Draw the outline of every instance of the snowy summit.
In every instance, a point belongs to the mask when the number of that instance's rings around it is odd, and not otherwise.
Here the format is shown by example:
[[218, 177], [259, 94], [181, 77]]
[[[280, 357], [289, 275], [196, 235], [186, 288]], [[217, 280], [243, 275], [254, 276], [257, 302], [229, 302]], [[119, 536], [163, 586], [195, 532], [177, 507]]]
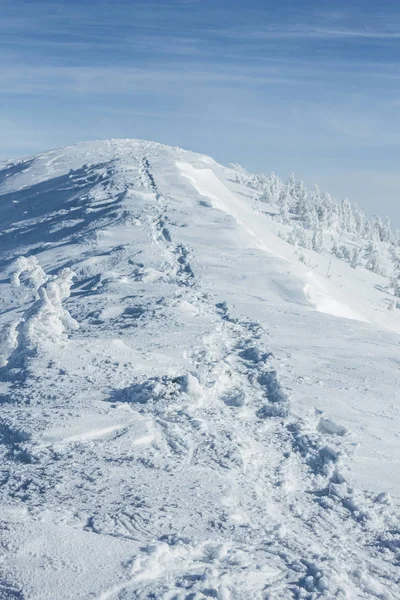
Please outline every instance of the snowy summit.
[[309, 190], [292, 176], [285, 184], [275, 175], [252, 175], [238, 165], [223, 167], [209, 157], [155, 143], [131, 139], [84, 143], [21, 160], [0, 164], [0, 365], [1, 530], [2, 546], [0, 598], [27, 600], [181, 600], [400, 599], [399, 432], [400, 234], [381, 218], [367, 219], [360, 209], [315, 188]]

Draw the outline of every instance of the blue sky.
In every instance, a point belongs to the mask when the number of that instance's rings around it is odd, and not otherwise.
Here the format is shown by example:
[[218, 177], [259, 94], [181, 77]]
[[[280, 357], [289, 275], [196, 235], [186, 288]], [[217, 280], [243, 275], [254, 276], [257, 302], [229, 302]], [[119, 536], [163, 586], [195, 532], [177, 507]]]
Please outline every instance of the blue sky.
[[0, 159], [23, 155], [84, 140], [117, 137], [150, 139], [203, 152], [224, 163], [235, 161], [254, 171], [275, 171], [285, 179], [291, 171], [309, 184], [316, 183], [336, 196], [356, 201], [369, 213], [389, 214], [400, 228], [400, 92], [400, 3], [390, 0], [279, 0], [147, 0], [53, 0], [49, 2], [0, 0]]

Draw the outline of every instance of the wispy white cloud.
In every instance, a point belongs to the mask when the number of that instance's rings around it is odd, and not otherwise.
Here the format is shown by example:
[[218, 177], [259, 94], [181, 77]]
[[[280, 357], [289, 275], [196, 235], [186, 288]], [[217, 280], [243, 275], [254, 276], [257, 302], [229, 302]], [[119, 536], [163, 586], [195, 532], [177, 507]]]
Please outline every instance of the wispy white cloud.
[[225, 88], [237, 90], [243, 89], [265, 91], [272, 87], [276, 93], [280, 86], [296, 86], [300, 89], [306, 87], [320, 89], [322, 80], [326, 89], [330, 88], [332, 93], [336, 98], [346, 84], [354, 91], [356, 82], [362, 82], [366, 89], [375, 88], [374, 79], [379, 80], [380, 90], [387, 88], [387, 97], [397, 96], [397, 87], [390, 93], [390, 86], [400, 79], [396, 63], [391, 65], [350, 63], [343, 66], [340, 62], [283, 60], [268, 61], [260, 59], [251, 65], [225, 64], [221, 61], [201, 61], [183, 66], [179, 60], [134, 67], [130, 66], [87, 65], [75, 66], [33, 66], [22, 63], [13, 55], [4, 54], [0, 61], [0, 86], [2, 94], [35, 96], [44, 94], [56, 97], [62, 95], [71, 96], [75, 94], [92, 96], [96, 94], [107, 96], [132, 96], [145, 93], [159, 96], [161, 89], [163, 96], [170, 95], [175, 96], [193, 92], [195, 87], [202, 87], [203, 92]]
[[257, 42], [282, 39], [287, 40], [327, 39], [364, 38], [375, 40], [395, 40], [400, 38], [400, 27], [396, 29], [377, 29], [368, 27], [359, 29], [346, 27], [340, 28], [325, 27], [316, 25], [276, 26], [268, 26], [260, 28], [248, 27], [250, 28], [233, 27], [229, 28], [211, 28], [207, 31], [217, 36], [233, 38], [242, 41], [250, 41]]
[[236, 87], [281, 84], [295, 85], [301, 82], [301, 76], [294, 71], [285, 73], [278, 68], [242, 69], [209, 69], [210, 65], [200, 65], [195, 69], [191, 68], [183, 70], [177, 63], [176, 65], [141, 68], [119, 67], [95, 67], [91, 66], [73, 67], [26, 67], [22, 65], [0, 66], [0, 80], [3, 94], [50, 94], [56, 96], [62, 94], [89, 94], [99, 93], [110, 96], [151, 92], [158, 93], [161, 88], [163, 93], [177, 95], [182, 94], [182, 89], [191, 86], [211, 86], [215, 87], [228, 86]]
[[368, 40], [372, 42], [397, 41], [400, 37], [400, 11], [353, 12], [348, 10], [317, 11], [312, 12], [294, 10], [291, 18], [285, 18], [284, 23], [274, 14], [280, 15], [280, 11], [254, 9], [251, 5], [240, 7], [236, 12], [237, 18], [232, 18], [236, 10], [228, 11], [224, 3], [205, 3], [204, 11], [200, 10], [204, 3], [197, 0], [179, 0], [143, 2], [116, 2], [112, 4], [96, 3], [96, 13], [92, 2], [77, 3], [73, 2], [29, 2], [3, 0], [0, 30], [4, 43], [14, 43], [20, 46], [32, 44], [32, 40], [38, 40], [41, 45], [67, 45], [74, 47], [78, 44], [98, 45], [102, 47], [113, 45], [153, 49], [165, 52], [207, 52], [207, 47], [217, 45], [224, 39], [235, 40], [237, 44], [264, 44], [280, 40], [290, 42], [313, 40]]
[[400, 29], [395, 31], [366, 29], [331, 29], [327, 28], [323, 29], [310, 30], [310, 35], [325, 38], [344, 38], [348, 37], [353, 38], [362, 38], [382, 40], [389, 40], [393, 39], [395, 40], [400, 38]]
[[0, 131], [3, 154], [22, 154], [88, 138], [115, 137], [148, 137], [216, 154], [221, 161], [244, 160], [249, 168], [281, 169], [283, 176], [292, 169], [316, 174], [311, 181], [318, 181], [318, 172], [327, 173], [325, 183], [329, 190], [329, 177], [335, 183], [334, 171], [344, 177], [348, 167], [363, 173], [378, 163], [392, 166], [400, 157], [400, 125], [397, 118], [399, 92], [398, 49], [400, 34], [400, 7], [394, 2], [369, 4], [369, 10], [363, 10], [364, 0], [328, 2], [301, 0], [296, 2], [205, 0], [84, 0], [1, 0], [0, 37]]

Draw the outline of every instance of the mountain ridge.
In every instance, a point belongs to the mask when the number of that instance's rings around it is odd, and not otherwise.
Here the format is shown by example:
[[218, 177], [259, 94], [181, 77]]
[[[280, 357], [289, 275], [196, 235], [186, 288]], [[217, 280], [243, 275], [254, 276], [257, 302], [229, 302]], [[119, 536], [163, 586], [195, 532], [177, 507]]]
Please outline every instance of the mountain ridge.
[[[383, 276], [321, 252], [295, 247], [284, 239], [290, 227], [273, 202], [259, 201], [264, 192], [248, 185], [244, 172], [222, 166], [206, 156], [142, 141], [117, 141], [90, 148], [92, 143], [46, 153], [0, 183], [0, 207], [5, 225], [1, 237], [1, 348], [0, 389], [3, 409], [1, 419], [3, 543], [9, 548], [2, 565], [2, 595], [41, 600], [88, 598], [279, 598], [396, 598], [400, 481], [394, 472], [399, 414], [396, 398], [398, 342], [397, 311], [387, 311]], [[317, 263], [311, 268], [300, 256]]]

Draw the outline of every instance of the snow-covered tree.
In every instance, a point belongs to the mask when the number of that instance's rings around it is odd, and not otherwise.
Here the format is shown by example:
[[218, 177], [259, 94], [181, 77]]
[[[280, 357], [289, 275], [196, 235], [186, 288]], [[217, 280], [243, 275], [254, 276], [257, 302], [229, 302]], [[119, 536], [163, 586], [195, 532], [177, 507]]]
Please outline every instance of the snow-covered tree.
[[269, 187], [265, 186], [259, 198], [259, 202], [266, 203], [270, 203], [271, 201], [271, 196]]
[[317, 213], [319, 224], [319, 225], [323, 230], [327, 230], [328, 228], [328, 211], [326, 207], [324, 205], [320, 204], [317, 208]]
[[319, 253], [323, 252], [324, 246], [324, 235], [322, 230], [320, 229], [314, 229], [312, 238], [311, 242], [311, 246], [313, 250]]
[[364, 257], [366, 261], [365, 266], [367, 269], [375, 273], [380, 274], [382, 273], [381, 256], [377, 242], [375, 240], [371, 240], [366, 246], [364, 250]]
[[374, 215], [372, 222], [372, 233], [373, 235], [377, 240], [382, 242], [385, 241], [385, 229], [383, 223], [381, 219], [378, 215]]
[[291, 197], [293, 201], [297, 200], [297, 192], [299, 185], [299, 184], [296, 180], [293, 172], [292, 172], [288, 180], [286, 185], [287, 187], [289, 196]]
[[390, 243], [392, 239], [391, 222], [389, 217], [387, 217], [385, 222], [382, 226], [381, 231], [381, 241], [383, 242]]
[[355, 247], [352, 252], [351, 255], [350, 266], [355, 269], [356, 269], [360, 262], [361, 249]]
[[295, 223], [292, 229], [287, 238], [288, 242], [295, 246], [300, 246], [309, 249], [310, 243], [306, 233], [301, 225]]
[[400, 298], [400, 251], [398, 248], [392, 247], [390, 253], [393, 266], [393, 274], [391, 279], [391, 283], [393, 288], [393, 292], [395, 297]]
[[342, 255], [342, 258], [347, 261], [350, 262], [351, 258], [350, 251], [348, 247], [344, 244], [342, 244], [339, 249]]
[[309, 196], [308, 192], [302, 182], [297, 191], [297, 195], [296, 212], [300, 221], [302, 222], [303, 226], [309, 229], [314, 229], [318, 227], [318, 216], [314, 205], [313, 204], [312, 200]]
[[285, 204], [289, 208], [291, 204], [291, 198], [288, 185], [286, 185], [281, 189], [278, 200], [278, 205], [281, 206]]
[[289, 210], [289, 204], [287, 196], [283, 197], [280, 205], [279, 216], [280, 221], [284, 224], [285, 224], [289, 223], [290, 219]]
[[343, 254], [336, 241], [334, 241], [332, 245], [331, 252], [333, 255], [340, 259], [344, 258], [343, 257]]
[[356, 229], [356, 223], [351, 205], [348, 199], [344, 199], [341, 205], [341, 224], [342, 230], [351, 234], [355, 233]]

